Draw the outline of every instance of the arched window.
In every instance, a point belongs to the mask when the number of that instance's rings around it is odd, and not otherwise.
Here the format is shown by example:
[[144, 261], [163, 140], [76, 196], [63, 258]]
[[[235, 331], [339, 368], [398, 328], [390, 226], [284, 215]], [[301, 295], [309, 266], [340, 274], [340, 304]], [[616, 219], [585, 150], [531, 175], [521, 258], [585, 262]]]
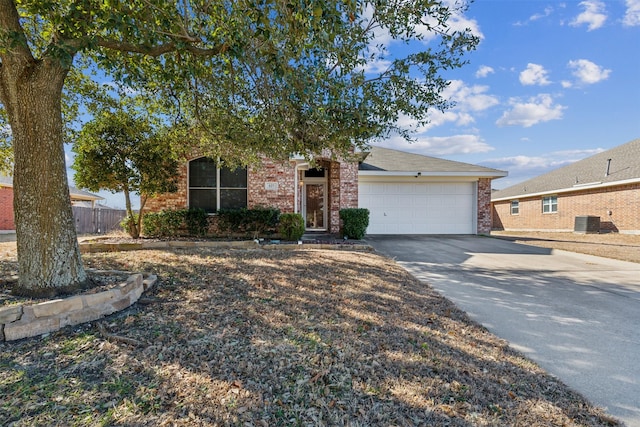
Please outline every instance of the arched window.
[[220, 209], [238, 209], [247, 207], [247, 168], [230, 169], [225, 167], [219, 168], [218, 161], [205, 157], [200, 157], [189, 162], [189, 175], [188, 182], [189, 208], [202, 208], [208, 213], [214, 213]]

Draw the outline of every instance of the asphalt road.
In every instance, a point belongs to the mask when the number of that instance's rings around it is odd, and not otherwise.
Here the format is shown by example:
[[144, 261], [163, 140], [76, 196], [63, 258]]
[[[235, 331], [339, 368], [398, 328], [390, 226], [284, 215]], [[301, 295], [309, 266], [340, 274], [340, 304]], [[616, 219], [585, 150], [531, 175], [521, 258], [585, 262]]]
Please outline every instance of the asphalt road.
[[631, 427], [640, 427], [640, 264], [524, 245], [494, 238], [475, 236], [368, 236], [367, 240], [377, 251], [394, 259], [417, 278], [428, 283], [496, 335], [509, 341], [512, 347], [522, 352], [552, 374]]

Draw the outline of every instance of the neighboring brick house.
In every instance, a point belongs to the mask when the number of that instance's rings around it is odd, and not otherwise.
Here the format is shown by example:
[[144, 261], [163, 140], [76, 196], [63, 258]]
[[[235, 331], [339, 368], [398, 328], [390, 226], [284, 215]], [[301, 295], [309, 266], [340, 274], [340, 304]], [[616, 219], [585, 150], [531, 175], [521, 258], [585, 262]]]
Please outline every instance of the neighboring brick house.
[[315, 159], [313, 168], [304, 160], [295, 158], [279, 163], [264, 158], [261, 166], [234, 170], [217, 168], [217, 163], [204, 157], [196, 157], [184, 162], [179, 171], [178, 188], [177, 193], [163, 194], [147, 201], [146, 209], [154, 211], [192, 207], [202, 208], [213, 215], [219, 208], [275, 207], [284, 212], [302, 213], [307, 231], [326, 231], [337, 234], [340, 230], [339, 210], [343, 208], [365, 207], [370, 210], [369, 234], [489, 234], [491, 225], [490, 195], [491, 179], [506, 176], [506, 172], [474, 165], [381, 148], [373, 147], [366, 153], [362, 153], [352, 160], [336, 160], [328, 156]]
[[[11, 177], [0, 175], [0, 231], [10, 231], [15, 229], [13, 206], [13, 182]], [[103, 198], [94, 194], [70, 186], [69, 188], [72, 205], [82, 205], [88, 203], [92, 205], [99, 200], [103, 200]]]
[[611, 231], [632, 234], [640, 234], [640, 138], [505, 189], [492, 193], [493, 219], [493, 229], [511, 231], [573, 231], [576, 224], [576, 217], [584, 217], [588, 216], [600, 218], [600, 231]]

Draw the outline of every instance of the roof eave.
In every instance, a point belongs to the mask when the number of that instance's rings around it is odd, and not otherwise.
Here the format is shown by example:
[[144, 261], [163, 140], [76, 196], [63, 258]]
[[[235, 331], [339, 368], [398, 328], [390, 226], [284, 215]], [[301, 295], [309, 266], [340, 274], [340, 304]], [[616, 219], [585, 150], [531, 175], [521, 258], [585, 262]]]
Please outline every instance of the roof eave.
[[362, 170], [358, 170], [358, 176], [390, 176], [407, 177], [412, 176], [414, 177], [418, 175], [422, 177], [467, 177], [490, 178], [499, 178], [507, 176], [509, 172], [501, 171], [491, 171], [481, 172], [477, 171], [471, 172], [443, 172], [421, 171], [384, 171]]

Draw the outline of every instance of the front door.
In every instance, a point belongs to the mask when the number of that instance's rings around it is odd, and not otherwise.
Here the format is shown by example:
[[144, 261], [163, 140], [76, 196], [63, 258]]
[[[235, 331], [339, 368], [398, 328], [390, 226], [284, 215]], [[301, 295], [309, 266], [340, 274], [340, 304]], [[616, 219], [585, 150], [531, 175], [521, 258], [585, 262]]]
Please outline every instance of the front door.
[[327, 227], [326, 194], [326, 183], [322, 182], [314, 183], [305, 182], [304, 189], [303, 208], [303, 212], [305, 219], [305, 226], [307, 230], [314, 231], [326, 231]]

